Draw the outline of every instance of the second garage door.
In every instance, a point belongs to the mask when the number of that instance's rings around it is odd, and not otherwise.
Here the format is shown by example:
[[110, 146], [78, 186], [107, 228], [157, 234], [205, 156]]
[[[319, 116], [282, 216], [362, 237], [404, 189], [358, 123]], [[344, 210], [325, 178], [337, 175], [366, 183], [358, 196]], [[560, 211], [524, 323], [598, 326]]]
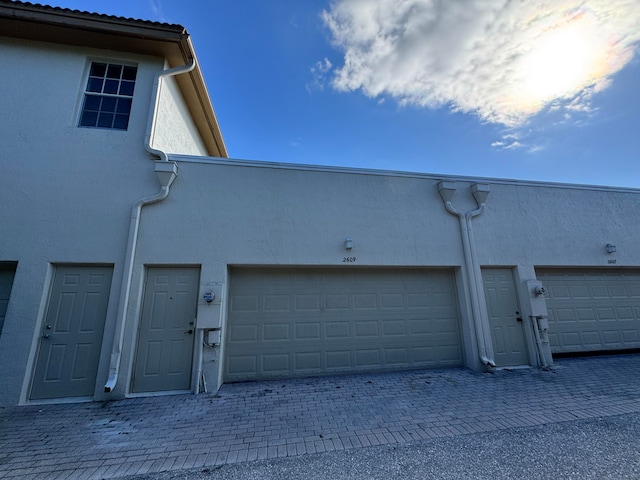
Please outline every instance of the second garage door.
[[295, 377], [334, 373], [400, 369], [422, 367], [457, 366], [462, 364], [462, 348], [453, 272], [447, 269], [430, 270], [368, 269], [285, 269], [237, 268], [232, 270], [225, 354], [224, 381]]
[[547, 269], [536, 272], [538, 279], [542, 281], [547, 291], [547, 307], [549, 314], [549, 336], [553, 353], [561, 353], [618, 350], [640, 348], [640, 272], [636, 270], [610, 269]]

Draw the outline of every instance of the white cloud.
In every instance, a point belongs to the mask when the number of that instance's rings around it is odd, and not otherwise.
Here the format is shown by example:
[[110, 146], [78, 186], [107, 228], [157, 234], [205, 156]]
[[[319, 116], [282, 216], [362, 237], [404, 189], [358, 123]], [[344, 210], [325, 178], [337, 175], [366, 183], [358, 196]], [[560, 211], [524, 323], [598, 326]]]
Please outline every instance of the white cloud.
[[491, 145], [492, 147], [503, 150], [512, 150], [524, 147], [527, 145], [522, 144], [518, 135], [514, 133], [503, 134], [500, 140], [494, 141]]
[[433, 108], [445, 105], [455, 111], [474, 112], [484, 121], [514, 127], [522, 124], [531, 116], [554, 104], [573, 112], [589, 110], [592, 94], [610, 85], [610, 78], [630, 60], [640, 39], [640, 0], [334, 0], [322, 16], [336, 46], [344, 52], [344, 64], [333, 70], [333, 87], [343, 91], [360, 91], [373, 98], [393, 97], [401, 103]]
[[149, 5], [155, 19], [160, 22], [167, 22], [164, 12], [162, 4], [162, 0], [149, 0]]
[[326, 58], [323, 59], [325, 60], [316, 62], [314, 66], [309, 69], [311, 73], [313, 78], [311, 82], [306, 85], [307, 91], [310, 92], [314, 90], [323, 90], [325, 85], [327, 82], [327, 78], [333, 66], [330, 61]]

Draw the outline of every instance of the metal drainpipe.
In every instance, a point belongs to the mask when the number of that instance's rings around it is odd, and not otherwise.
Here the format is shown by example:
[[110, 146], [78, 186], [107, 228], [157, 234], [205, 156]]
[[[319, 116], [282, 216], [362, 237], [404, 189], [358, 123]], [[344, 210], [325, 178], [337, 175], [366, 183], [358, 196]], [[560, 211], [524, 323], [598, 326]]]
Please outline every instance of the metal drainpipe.
[[153, 155], [160, 157], [161, 161], [169, 161], [166, 153], [151, 146], [155, 132], [157, 112], [160, 96], [160, 83], [162, 79], [192, 71], [196, 65], [196, 59], [194, 58], [186, 65], [161, 71], [155, 76], [153, 88], [154, 94], [151, 101], [145, 138], [145, 149]]
[[467, 213], [465, 217], [469, 246], [469, 250], [471, 254], [471, 267], [473, 271], [473, 279], [472, 283], [475, 290], [476, 303], [479, 316], [476, 319], [477, 334], [483, 344], [484, 352], [484, 357], [481, 353], [480, 359], [487, 365], [491, 367], [497, 367], [493, 358], [493, 354], [489, 352], [488, 345], [491, 344], [490, 332], [487, 332], [488, 318], [486, 311], [486, 300], [484, 295], [482, 275], [477, 259], [477, 255], [473, 235], [472, 224], [471, 219], [482, 214], [486, 205], [483, 201], [476, 210]]
[[118, 307], [115, 332], [116, 338], [112, 349], [108, 379], [104, 386], [104, 391], [108, 393], [114, 389], [118, 380], [126, 322], [134, 265], [140, 220], [142, 208], [147, 205], [160, 202], [167, 198], [170, 192], [170, 187], [177, 175], [177, 164], [168, 161], [167, 153], [151, 146], [155, 131], [158, 104], [160, 97], [160, 85], [163, 78], [190, 72], [196, 65], [195, 57], [189, 64], [159, 72], [155, 77], [153, 87], [153, 95], [151, 100], [145, 137], [145, 149], [153, 155], [159, 157], [161, 163], [168, 163], [173, 165], [173, 173], [156, 164], [155, 171], [162, 186], [160, 191], [156, 194], [142, 198], [133, 206], [130, 221], [129, 233]]
[[482, 285], [481, 277], [477, 263], [475, 248], [472, 236], [471, 225], [471, 219], [479, 215], [484, 211], [485, 203], [476, 201], [478, 205], [477, 209], [470, 211], [465, 214], [454, 207], [450, 199], [448, 201], [440, 191], [443, 198], [446, 210], [450, 213], [458, 217], [460, 225], [467, 281], [467, 288], [470, 294], [472, 313], [475, 327], [480, 359], [484, 366], [495, 367], [495, 362], [489, 352], [487, 347], [486, 330], [484, 326], [486, 322], [484, 320], [486, 316], [482, 314], [483, 308], [479, 291], [479, 285]]

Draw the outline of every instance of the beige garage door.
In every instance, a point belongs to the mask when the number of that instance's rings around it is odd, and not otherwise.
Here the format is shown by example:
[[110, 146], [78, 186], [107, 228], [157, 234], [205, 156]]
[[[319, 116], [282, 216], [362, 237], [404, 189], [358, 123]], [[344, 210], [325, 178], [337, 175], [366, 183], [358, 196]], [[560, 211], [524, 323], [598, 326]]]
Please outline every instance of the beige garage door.
[[549, 269], [536, 272], [538, 279], [542, 281], [547, 290], [547, 305], [549, 316], [549, 332], [552, 352], [557, 353], [599, 351], [640, 348], [640, 270], [586, 269]]
[[418, 368], [462, 365], [462, 350], [453, 274], [452, 270], [288, 269], [251, 269], [237, 268], [231, 271], [230, 300], [225, 354], [224, 381], [293, 377], [345, 372]]

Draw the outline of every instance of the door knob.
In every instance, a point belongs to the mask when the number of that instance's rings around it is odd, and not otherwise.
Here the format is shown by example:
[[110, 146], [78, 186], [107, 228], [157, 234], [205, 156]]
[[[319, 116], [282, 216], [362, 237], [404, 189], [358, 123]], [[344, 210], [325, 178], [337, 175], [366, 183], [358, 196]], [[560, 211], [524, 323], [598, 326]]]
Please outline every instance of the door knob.
[[193, 330], [191, 329], [186, 332], [184, 333], [187, 334], [192, 334], [193, 332]]

